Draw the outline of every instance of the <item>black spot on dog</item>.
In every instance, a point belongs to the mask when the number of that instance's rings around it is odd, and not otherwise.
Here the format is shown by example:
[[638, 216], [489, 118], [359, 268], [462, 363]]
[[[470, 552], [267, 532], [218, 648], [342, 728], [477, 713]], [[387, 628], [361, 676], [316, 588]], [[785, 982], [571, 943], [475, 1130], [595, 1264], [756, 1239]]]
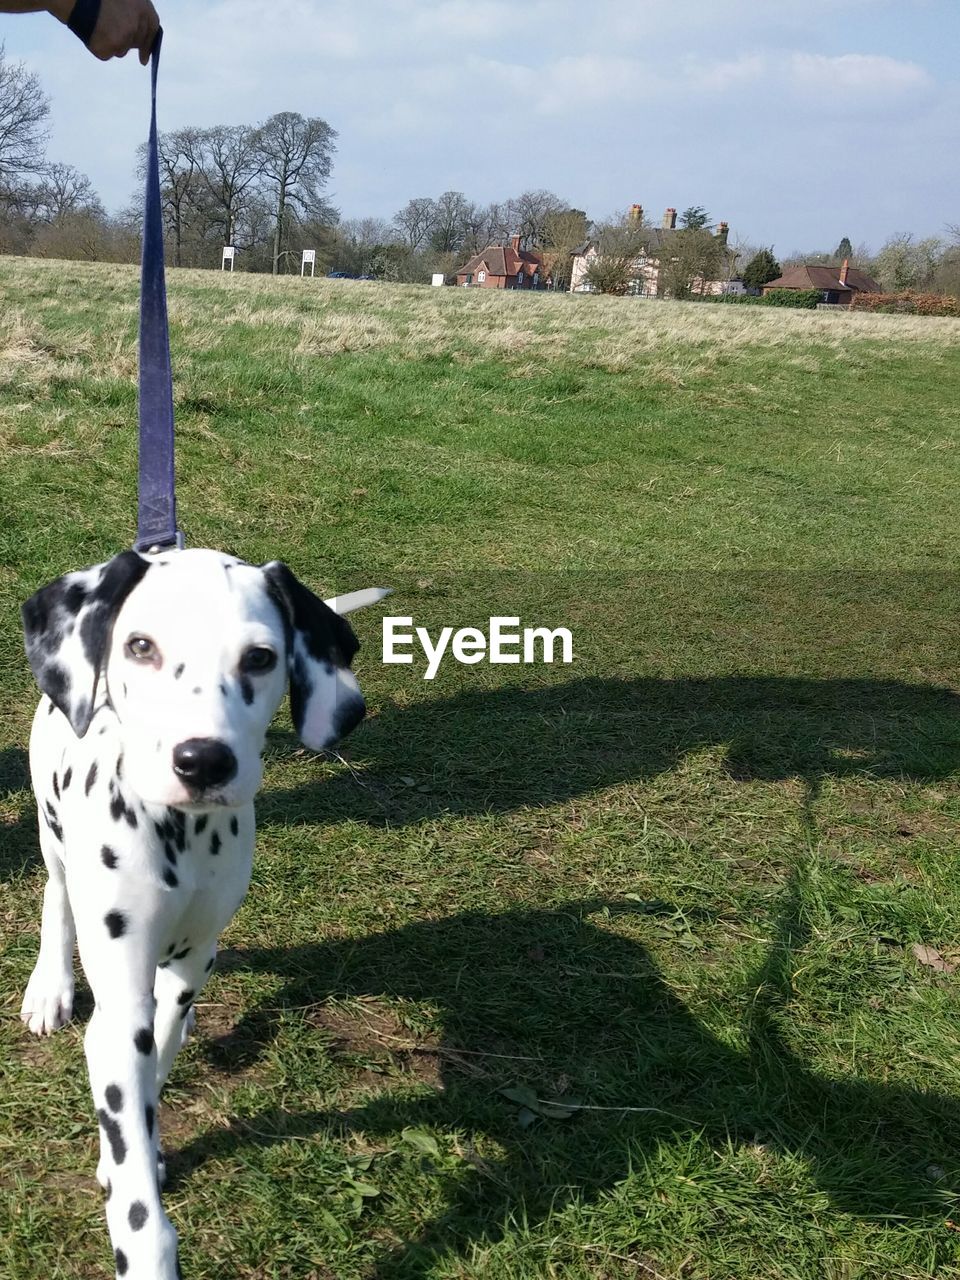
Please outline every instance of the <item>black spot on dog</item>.
[[211, 836], [210, 845], [210, 855], [217, 856], [220, 852], [222, 840], [218, 832], [214, 831]]
[[87, 589], [81, 582], [74, 582], [65, 588], [62, 600], [63, 607], [69, 613], [75, 616], [85, 604], [87, 596]]
[[100, 1108], [97, 1113], [99, 1121], [107, 1138], [111, 1150], [111, 1154], [115, 1164], [120, 1165], [125, 1161], [127, 1149], [119, 1123], [104, 1109]]
[[137, 1050], [142, 1054], [146, 1056], [153, 1052], [154, 1044], [154, 1036], [151, 1028], [145, 1027], [138, 1030], [134, 1037], [134, 1043]]
[[110, 801], [110, 813], [114, 821], [118, 822], [123, 818], [126, 808], [125, 802], [122, 796], [118, 794], [113, 794]]
[[227, 698], [228, 694], [228, 690], [225, 682], [221, 681], [219, 685], [219, 689], [222, 696]]
[[195, 695], [200, 695], [202, 692], [202, 687], [196, 685], [191, 692]]
[[119, 1113], [122, 1109], [123, 1105], [123, 1095], [122, 1091], [118, 1085], [112, 1084], [107, 1087], [105, 1092], [105, 1096], [107, 1104], [110, 1110], [115, 1113]]
[[185, 668], [185, 664], [181, 663], [175, 668], [174, 673], [174, 678], [179, 680], [183, 674]]
[[72, 780], [72, 768], [68, 767], [63, 775], [62, 788], [65, 792], [69, 787]]
[[198, 816], [195, 821], [195, 834], [200, 835], [207, 826], [209, 815], [205, 814], [204, 815]]
[[104, 920], [111, 938], [116, 939], [122, 937], [126, 930], [127, 924], [126, 919], [122, 913], [118, 911], [110, 911], [105, 915]]
[[125, 1275], [128, 1269], [128, 1260], [125, 1254], [120, 1248], [115, 1249], [115, 1265], [117, 1274], [121, 1277]]
[[173, 955], [172, 959], [179, 961], [185, 959], [190, 954], [191, 948], [187, 946], [180, 951]]
[[239, 828], [239, 822], [237, 817], [235, 814], [230, 821], [230, 829], [231, 833], [235, 838], [238, 834]]
[[241, 694], [246, 705], [252, 705], [254, 700], [255, 692], [252, 682], [246, 676], [241, 676], [239, 682]]
[[58, 816], [58, 813], [54, 805], [49, 800], [45, 802], [46, 813], [51, 820], [56, 820]]
[[98, 765], [95, 760], [91, 765], [84, 784], [85, 795], [89, 796], [98, 776]]
[[165, 856], [171, 865], [175, 866], [177, 861], [177, 854], [172, 844], [168, 841], [166, 841], [164, 847]]
[[59, 705], [65, 705], [68, 698], [71, 684], [68, 672], [64, 668], [52, 663], [44, 672], [45, 682], [45, 689], [52, 702]]
[[175, 943], [171, 943], [168, 947], [166, 953], [168, 957], [173, 955], [175, 949]]
[[163, 879], [166, 885], [171, 888], [176, 888], [179, 884], [179, 880], [176, 874], [170, 867], [164, 868]]
[[119, 782], [122, 778], [124, 758], [122, 752], [118, 757], [115, 771], [116, 777]]
[[116, 869], [118, 863], [118, 859], [114, 850], [109, 846], [103, 845], [101, 851], [101, 860], [104, 866], [108, 869]]
[[177, 998], [177, 1003], [182, 1007], [189, 1004], [195, 997], [195, 991], [188, 989], [183, 989]]
[[215, 962], [215, 957], [211, 957], [207, 963], [205, 967], [205, 973], [209, 974], [212, 970], [214, 966]]
[[52, 785], [55, 797], [59, 801], [61, 797], [60, 788], [57, 773], [54, 771], [52, 778]]
[[55, 705], [51, 701], [48, 705], [47, 715], [52, 715], [56, 709]]
[[148, 1211], [146, 1205], [140, 1201], [136, 1201], [131, 1204], [128, 1214], [128, 1221], [131, 1228], [135, 1232], [140, 1231], [146, 1223], [148, 1216]]
[[102, 736], [108, 732], [109, 725], [105, 724], [101, 726], [98, 732], [98, 736]]
[[145, 1117], [148, 1136], [152, 1137], [154, 1132], [155, 1118], [155, 1108], [150, 1104], [146, 1104], [145, 1109]]
[[107, 1185], [104, 1191], [105, 1201], [109, 1201], [112, 1195], [113, 1188], [112, 1187], [112, 1182], [108, 1179]]
[[171, 824], [171, 835], [175, 842], [178, 851], [183, 853], [186, 843], [186, 822], [185, 815], [180, 811], [172, 809], [168, 809], [168, 819]]

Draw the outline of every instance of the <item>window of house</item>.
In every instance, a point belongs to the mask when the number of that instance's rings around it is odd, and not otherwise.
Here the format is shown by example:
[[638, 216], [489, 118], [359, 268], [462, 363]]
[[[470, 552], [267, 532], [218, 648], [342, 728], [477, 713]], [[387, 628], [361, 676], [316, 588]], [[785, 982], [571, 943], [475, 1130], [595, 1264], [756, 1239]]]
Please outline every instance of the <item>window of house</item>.
[[477, 275], [477, 282], [482, 285], [486, 279], [486, 271], [479, 271]]
[[517, 275], [517, 283], [522, 286], [523, 280], [523, 276], [524, 274], [522, 268]]

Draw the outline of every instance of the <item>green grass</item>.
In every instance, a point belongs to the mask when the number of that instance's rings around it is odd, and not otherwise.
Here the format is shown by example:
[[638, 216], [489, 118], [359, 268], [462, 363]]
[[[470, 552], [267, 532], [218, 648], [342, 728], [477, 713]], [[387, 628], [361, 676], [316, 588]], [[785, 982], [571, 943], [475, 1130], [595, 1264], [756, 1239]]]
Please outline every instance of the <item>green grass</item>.
[[[283, 714], [270, 737], [254, 883], [199, 1007], [199, 1034], [174, 1069], [161, 1118], [172, 1176], [167, 1198], [190, 1280], [516, 1280], [847, 1280], [960, 1276], [960, 975], [921, 963], [918, 943], [960, 960], [958, 629], [960, 610], [960, 322], [586, 299], [184, 274], [171, 273], [181, 512], [189, 542], [287, 562], [325, 593], [385, 581], [398, 590], [389, 608], [433, 629], [509, 614], [574, 630], [572, 668], [445, 667], [431, 684], [419, 668], [381, 666], [377, 616], [360, 614], [360, 675], [372, 714], [335, 761], [300, 752]], [[86, 1280], [109, 1270], [82, 1049], [84, 1015], [51, 1041], [30, 1041], [15, 1015], [37, 948], [41, 881], [24, 755], [35, 695], [21, 649], [16, 608], [42, 582], [129, 545], [135, 516], [135, 274], [127, 269], [0, 260], [0, 661], [0, 1273], [21, 1280]]]

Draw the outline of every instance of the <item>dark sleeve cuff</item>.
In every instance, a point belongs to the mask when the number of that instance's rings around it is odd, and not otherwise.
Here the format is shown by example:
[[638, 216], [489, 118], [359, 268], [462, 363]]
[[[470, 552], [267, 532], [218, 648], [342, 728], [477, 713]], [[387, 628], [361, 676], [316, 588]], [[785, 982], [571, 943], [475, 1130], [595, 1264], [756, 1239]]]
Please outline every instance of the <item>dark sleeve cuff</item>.
[[67, 23], [69, 29], [88, 47], [98, 21], [101, 4], [101, 0], [77, 0]]

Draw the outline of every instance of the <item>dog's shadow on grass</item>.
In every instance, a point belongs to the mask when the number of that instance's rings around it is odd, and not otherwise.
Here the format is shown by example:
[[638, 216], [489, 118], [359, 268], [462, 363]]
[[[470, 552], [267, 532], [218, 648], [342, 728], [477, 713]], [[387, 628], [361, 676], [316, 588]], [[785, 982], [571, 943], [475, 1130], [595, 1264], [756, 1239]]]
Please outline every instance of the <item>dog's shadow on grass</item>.
[[[422, 922], [366, 938], [289, 948], [253, 948], [225, 954], [223, 966], [282, 976], [285, 986], [206, 1051], [220, 1071], [242, 1071], [267, 1051], [283, 1018], [304, 1017], [321, 1029], [331, 1055], [350, 1053], [325, 1010], [356, 997], [406, 999], [440, 1010], [443, 1035], [419, 1048], [417, 1036], [395, 1024], [381, 1042], [401, 1072], [376, 1095], [343, 1111], [291, 1112], [278, 1106], [200, 1136], [170, 1159], [174, 1185], [204, 1160], [325, 1134], [338, 1141], [351, 1130], [376, 1149], [410, 1153], [401, 1135], [408, 1126], [459, 1134], [459, 1159], [446, 1152], [424, 1176], [444, 1182], [445, 1210], [377, 1263], [380, 1280], [425, 1277], [440, 1257], [470, 1256], [471, 1248], [495, 1244], [510, 1220], [536, 1224], [571, 1202], [589, 1203], [651, 1160], [654, 1195], [663, 1177], [670, 1199], [707, 1167], [739, 1150], [726, 1192], [743, 1208], [744, 1183], [778, 1204], [781, 1215], [809, 1211], [816, 1193], [798, 1187], [795, 1170], [779, 1175], [771, 1153], [799, 1159], [836, 1208], [853, 1216], [941, 1221], [960, 1172], [960, 1110], [957, 1099], [906, 1087], [820, 1076], [786, 1042], [790, 978], [806, 940], [798, 891], [792, 889], [766, 959], [745, 984], [743, 1041], [723, 1043], [695, 1018], [667, 985], [645, 947], [617, 932], [618, 913], [657, 910], [657, 904], [574, 902], [560, 910], [516, 910]], [[524, 1116], [504, 1087], [525, 1088], [538, 1100], [573, 1095], [589, 1106], [564, 1119]], [[438, 1077], [426, 1097], [415, 1072], [424, 1054], [438, 1067]], [[375, 1003], [365, 1006], [383, 1028]], [[944, 1227], [944, 1251], [955, 1244]], [[490, 1156], [489, 1138], [502, 1154]]]
[[16, 804], [10, 804], [11, 817], [0, 808], [0, 884], [16, 876], [41, 864], [37, 833], [36, 807], [31, 795], [22, 799], [20, 793], [29, 792], [30, 784], [28, 755], [21, 747], [9, 747], [0, 750], [0, 801], [5, 796], [17, 796]]
[[[760, 1165], [770, 1150], [800, 1158], [840, 1211], [871, 1218], [892, 1215], [933, 1221], [945, 1211], [942, 1187], [960, 1180], [960, 1110], [954, 1097], [816, 1074], [783, 1035], [792, 961], [805, 939], [798, 901], [791, 897], [777, 938], [752, 982], [744, 1045], [736, 1048], [712, 1035], [670, 990], [645, 948], [604, 925], [603, 915], [644, 908], [627, 904], [573, 903], [564, 911], [520, 909], [497, 915], [464, 914], [361, 939], [300, 947], [251, 949], [226, 957], [226, 964], [281, 976], [283, 988], [209, 1049], [219, 1070], [238, 1071], [256, 1062], [274, 1038], [282, 1018], [310, 1008], [336, 1054], [339, 1034], [323, 1014], [325, 1002], [386, 996], [441, 1009], [444, 1033], [434, 1052], [440, 1086], [413, 1100], [388, 1089], [343, 1113], [271, 1110], [196, 1139], [171, 1162], [175, 1181], [202, 1160], [255, 1146], [359, 1129], [373, 1145], [396, 1146], [405, 1127], [467, 1133], [466, 1160], [434, 1174], [447, 1180], [446, 1210], [377, 1264], [380, 1280], [425, 1277], [439, 1258], [497, 1241], [509, 1219], [536, 1223], [568, 1202], [609, 1192], [645, 1159], [705, 1144], [720, 1152], [733, 1144]], [[265, 824], [325, 823], [348, 818], [399, 826], [442, 816], [507, 812], [520, 806], [562, 802], [601, 787], [663, 775], [692, 751], [721, 747], [728, 776], [740, 780], [801, 777], [813, 788], [823, 777], [862, 774], [929, 781], [947, 777], [960, 767], [960, 700], [948, 690], [891, 681], [729, 677], [700, 679], [592, 679], [538, 688], [471, 693], [381, 712], [356, 739], [353, 769], [300, 788], [265, 792], [260, 812]], [[500, 1092], [508, 1086], [527, 1087], [540, 1099], [571, 1093], [598, 1109], [521, 1126], [517, 1103]], [[492, 1139], [505, 1155], [492, 1161], [482, 1153], [483, 1139]], [[293, 746], [281, 735], [272, 741], [280, 758]], [[947, 1171], [941, 1184], [925, 1175], [932, 1165]]]
[[[260, 822], [284, 825], [352, 820], [393, 827], [447, 814], [461, 815], [506, 812], [525, 805], [557, 804], [602, 787], [659, 776], [702, 748], [722, 747], [726, 772], [738, 780], [802, 778], [814, 785], [825, 776], [871, 775], [933, 781], [960, 770], [960, 698], [949, 689], [890, 680], [727, 676], [698, 678], [593, 678], [529, 689], [510, 687], [385, 708], [348, 741], [354, 768], [311, 785], [265, 791], [257, 808]], [[295, 738], [278, 734], [271, 739], [275, 758], [296, 749]]]

